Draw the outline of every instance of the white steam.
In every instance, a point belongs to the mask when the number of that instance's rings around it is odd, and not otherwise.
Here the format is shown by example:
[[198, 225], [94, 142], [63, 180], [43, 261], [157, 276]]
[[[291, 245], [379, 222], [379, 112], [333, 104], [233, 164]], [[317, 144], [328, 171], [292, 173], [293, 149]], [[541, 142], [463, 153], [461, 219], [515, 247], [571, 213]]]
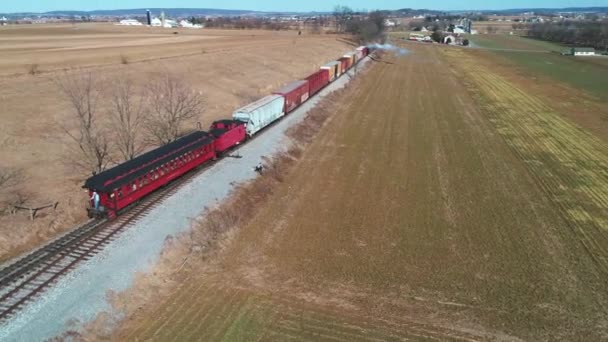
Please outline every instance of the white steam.
[[378, 49], [393, 52], [399, 56], [403, 56], [408, 54], [409, 50], [395, 46], [391, 44], [380, 44], [376, 43], [374, 44], [368, 45], [369, 48], [374, 49]]

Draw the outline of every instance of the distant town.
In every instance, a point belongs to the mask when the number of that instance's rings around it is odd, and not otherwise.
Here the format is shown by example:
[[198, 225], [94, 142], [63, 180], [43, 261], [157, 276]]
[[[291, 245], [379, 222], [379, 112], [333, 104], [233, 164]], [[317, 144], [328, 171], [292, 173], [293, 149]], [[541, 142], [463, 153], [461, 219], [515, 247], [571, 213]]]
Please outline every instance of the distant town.
[[[308, 13], [276, 12], [272, 13], [242, 10], [196, 9], [182, 8], [184, 9], [136, 9], [85, 11], [57, 11], [41, 13], [0, 13], [0, 25], [21, 24], [36, 24], [86, 22], [109, 22], [120, 23], [124, 25], [143, 25], [171, 27], [204, 27], [205, 23], [209, 23], [227, 18], [248, 20], [252, 19], [276, 22], [305, 24], [314, 21], [329, 22], [336, 12], [314, 12]], [[608, 18], [608, 7], [593, 7], [589, 8], [531, 9], [492, 11], [458, 11], [450, 12], [420, 9], [404, 9], [392, 11], [382, 11], [387, 17], [387, 27], [399, 28], [408, 25], [410, 21], [433, 17], [453, 16], [479, 19], [498, 22], [533, 23], [553, 22], [564, 20], [591, 20]], [[366, 12], [352, 12], [354, 16], [366, 15]]]

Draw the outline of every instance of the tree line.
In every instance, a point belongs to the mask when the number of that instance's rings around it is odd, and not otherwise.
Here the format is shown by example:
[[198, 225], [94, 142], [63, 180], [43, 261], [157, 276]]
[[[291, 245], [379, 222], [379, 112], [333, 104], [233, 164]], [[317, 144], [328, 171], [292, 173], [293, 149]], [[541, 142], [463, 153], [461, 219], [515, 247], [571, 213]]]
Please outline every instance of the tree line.
[[532, 38], [555, 42], [573, 46], [588, 47], [592, 47], [599, 50], [608, 50], [608, 19], [601, 21], [569, 21], [542, 23], [535, 23], [527, 26], [527, 35]]
[[380, 39], [382, 39], [386, 27], [385, 23], [387, 18], [387, 13], [384, 11], [374, 11], [367, 14], [358, 13], [346, 6], [336, 6], [334, 9], [333, 15], [338, 33], [348, 33], [353, 35], [361, 42], [368, 42]]
[[238, 29], [250, 29], [281, 30], [288, 30], [291, 25], [287, 22], [274, 21], [268, 18], [235, 17], [217, 17], [219, 18], [205, 19], [207, 20], [201, 19], [195, 22], [204, 24], [206, 28]]
[[111, 80], [103, 79], [93, 72], [82, 72], [66, 73], [54, 80], [58, 87], [70, 105], [71, 109], [70, 125], [61, 124], [61, 129], [71, 142], [68, 146], [69, 152], [68, 161], [70, 165], [84, 171], [95, 174], [103, 171], [111, 164], [133, 159], [148, 147], [163, 145], [175, 140], [183, 134], [184, 125], [201, 114], [204, 109], [204, 99], [202, 93], [196, 91], [180, 76], [167, 71], [150, 79], [145, 88], [136, 86], [135, 82], [127, 75]]

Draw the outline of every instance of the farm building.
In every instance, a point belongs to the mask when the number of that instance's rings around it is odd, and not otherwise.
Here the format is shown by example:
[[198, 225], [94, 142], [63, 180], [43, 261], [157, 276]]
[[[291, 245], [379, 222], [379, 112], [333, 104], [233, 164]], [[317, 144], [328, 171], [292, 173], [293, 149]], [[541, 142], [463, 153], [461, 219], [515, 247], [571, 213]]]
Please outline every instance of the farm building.
[[121, 20], [119, 23], [119, 25], [128, 26], [140, 26], [144, 25], [140, 22], [134, 19], [124, 19], [126, 20]]
[[455, 45], [457, 42], [457, 38], [455, 36], [451, 35], [445, 35], [447, 36], [443, 37], [443, 43], [446, 44], [450, 44]]
[[571, 51], [571, 55], [576, 56], [591, 56], [595, 55], [595, 49], [593, 48], [572, 48]]

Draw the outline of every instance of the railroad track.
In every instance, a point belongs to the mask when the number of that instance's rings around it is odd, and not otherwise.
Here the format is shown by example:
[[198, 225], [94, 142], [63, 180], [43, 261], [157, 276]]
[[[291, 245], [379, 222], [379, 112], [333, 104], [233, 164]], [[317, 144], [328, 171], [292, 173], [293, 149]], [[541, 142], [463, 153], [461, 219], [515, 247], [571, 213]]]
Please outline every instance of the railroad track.
[[144, 217], [164, 199], [171, 196], [202, 171], [212, 166], [215, 162], [203, 165], [150, 195], [113, 221], [105, 219], [89, 221], [71, 232], [41, 248], [21, 258], [0, 270], [0, 324], [5, 323], [16, 313], [77, 266], [81, 262], [88, 260], [101, 251], [122, 232]]
[[[0, 270], [0, 325], [6, 322], [21, 309], [71, 271], [80, 263], [90, 259], [116, 238], [119, 234], [145, 216], [160, 203], [162, 199], [170, 197], [193, 178], [222, 159], [231, 156], [232, 152], [237, 151], [256, 138], [259, 134], [237, 146], [220, 159], [208, 162], [202, 165], [164, 187], [151, 194], [114, 220], [103, 219], [90, 221], [43, 247], [21, 258]], [[283, 120], [277, 120], [259, 132], [265, 131]]]
[[245, 141], [228, 152], [223, 158], [205, 163], [148, 196], [119, 216], [114, 220], [101, 219], [97, 220], [91, 220], [62, 237], [0, 269], [0, 325], [9, 320], [12, 316], [83, 261], [88, 260], [101, 251], [123, 231], [145, 216], [160, 203], [162, 199], [170, 197], [197, 175], [214, 165], [220, 160], [227, 157], [231, 157], [233, 152], [248, 144], [256, 137]]

